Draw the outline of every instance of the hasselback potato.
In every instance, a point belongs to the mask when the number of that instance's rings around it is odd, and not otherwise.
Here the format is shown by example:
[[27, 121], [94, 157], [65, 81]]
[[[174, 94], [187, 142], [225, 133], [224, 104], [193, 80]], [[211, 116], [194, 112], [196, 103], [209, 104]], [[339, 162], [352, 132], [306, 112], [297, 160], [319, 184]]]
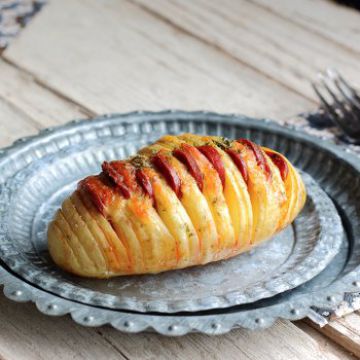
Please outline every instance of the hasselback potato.
[[101, 278], [123, 275], [155, 273], [197, 265], [228, 258], [247, 250], [278, 232], [293, 221], [304, 205], [306, 197], [305, 187], [298, 173], [284, 156], [274, 151], [257, 145], [246, 139], [230, 140], [220, 137], [185, 134], [177, 136], [164, 136], [154, 143], [142, 149], [134, 156], [126, 160], [107, 162], [102, 163], [102, 171], [99, 175], [87, 177], [79, 183], [76, 191], [63, 202], [48, 230], [48, 245], [51, 256], [55, 263], [65, 270], [81, 276]]

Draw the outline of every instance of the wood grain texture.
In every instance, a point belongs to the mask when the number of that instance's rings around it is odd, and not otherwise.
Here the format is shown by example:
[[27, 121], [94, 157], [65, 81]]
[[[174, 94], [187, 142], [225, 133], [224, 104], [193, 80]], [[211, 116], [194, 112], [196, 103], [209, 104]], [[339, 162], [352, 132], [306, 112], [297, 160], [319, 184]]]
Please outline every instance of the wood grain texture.
[[[107, 0], [102, 2], [91, 0], [78, 1], [64, 0], [51, 2], [4, 54], [8, 60], [29, 71], [42, 82], [63, 93], [85, 107], [97, 113], [116, 111], [129, 111], [137, 109], [150, 109], [154, 110], [166, 108], [205, 109], [226, 112], [239, 112], [251, 115], [285, 118], [312, 107], [312, 103], [288, 89], [265, 77], [220, 50], [206, 44], [191, 35], [168, 24], [137, 6], [126, 1]], [[279, 101], [285, 97], [288, 101]]]
[[68, 121], [75, 118], [84, 118], [89, 116], [89, 112], [74, 104], [61, 98], [48, 89], [38, 84], [35, 78], [25, 72], [18, 69], [0, 58], [0, 99], [12, 106], [32, 121], [43, 127], [51, 126]]
[[295, 359], [303, 360], [312, 359], [345, 360], [352, 357], [337, 346], [320, 335], [315, 338], [309, 335], [288, 321], [279, 321], [271, 328], [263, 331], [255, 332], [240, 330], [235, 330], [227, 335], [213, 337], [195, 334], [174, 338], [165, 337], [155, 334], [123, 334], [109, 327], [95, 328], [88, 328], [75, 324], [69, 317], [53, 318], [43, 315], [31, 304], [17, 304], [0, 296], [0, 356], [7, 360], [60, 359], [120, 359], [143, 360], [166, 359], [182, 360], [221, 359], [231, 360], [242, 359], [261, 360]]
[[356, 10], [352, 8], [340, 5], [334, 1], [324, 0], [301, 0], [301, 7], [297, 1], [279, 0], [248, 0], [251, 2], [259, 5], [290, 21], [300, 25], [309, 32], [315, 33], [335, 42], [340, 46], [352, 51], [357, 52], [360, 56], [360, 44], [359, 40], [360, 28], [360, 13]]
[[38, 132], [41, 127], [39, 124], [33, 121], [28, 117], [20, 110], [12, 105], [6, 102], [0, 98], [0, 147], [4, 147], [9, 145], [18, 138], [25, 136], [32, 135]]
[[315, 329], [331, 339], [335, 342], [349, 351], [359, 358], [360, 358], [360, 312], [354, 312], [356, 313], [349, 314], [341, 318], [332, 321], [327, 325], [321, 328], [307, 319], [307, 323]]
[[328, 348], [329, 344], [334, 345], [334, 343], [338, 344], [338, 348], [345, 352], [354, 359], [358, 358], [351, 349], [345, 346], [339, 342], [332, 339], [320, 330], [319, 331], [320, 327], [309, 319], [299, 320], [293, 323], [310, 336], [316, 340], [320, 348]]
[[88, 329], [77, 325], [68, 318], [50, 318], [42, 314], [31, 304], [15, 304], [1, 296], [0, 301], [0, 331], [1, 335], [0, 340], [0, 356], [7, 360], [58, 359], [125, 359], [118, 350], [101, 336], [98, 335], [94, 329]]
[[[168, 0], [156, 0], [149, 2], [145, 0], [132, 0], [144, 9], [157, 14], [167, 21], [195, 35], [203, 41], [219, 48], [246, 64], [277, 81], [312, 99], [316, 99], [313, 91], [309, 85], [309, 81], [315, 78], [317, 72], [330, 66], [338, 68], [348, 77], [352, 79], [359, 79], [360, 65], [358, 54], [325, 37], [298, 25], [296, 21], [280, 16], [263, 6], [244, 0], [223, 0], [220, 7], [217, 0], [198, 0], [194, 1]], [[298, 2], [292, 0], [293, 7], [303, 8]], [[323, 18], [327, 20], [326, 15], [322, 14]], [[358, 14], [358, 22], [360, 22], [360, 14]]]
[[[243, 330], [234, 330], [230, 334], [223, 336], [212, 337], [196, 334], [188, 335], [181, 338], [168, 338], [153, 334], [149, 334], [144, 337], [144, 341], [140, 343], [130, 335], [123, 337], [122, 346], [123, 353], [131, 359], [152, 359], [153, 354], [157, 353], [158, 349], [164, 349], [159, 354], [160, 358], [169, 359], [241, 359], [267, 360], [284, 359], [326, 359], [349, 358], [349, 355], [323, 336], [318, 336], [314, 337], [310, 336], [299, 329], [295, 329], [291, 323], [286, 321], [279, 321], [271, 328], [266, 330], [255, 332]], [[112, 334], [108, 333], [107, 336], [115, 341], [117, 337]], [[133, 350], [137, 348], [136, 352]]]

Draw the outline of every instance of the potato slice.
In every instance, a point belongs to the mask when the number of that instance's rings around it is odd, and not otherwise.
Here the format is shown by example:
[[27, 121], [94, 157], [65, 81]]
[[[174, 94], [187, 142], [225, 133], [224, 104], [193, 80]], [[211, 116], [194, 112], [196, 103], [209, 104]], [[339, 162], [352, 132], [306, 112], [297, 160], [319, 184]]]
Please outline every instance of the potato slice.
[[[109, 271], [112, 272], [119, 272], [126, 273], [130, 268], [128, 255], [125, 247], [121, 240], [116, 233], [107, 218], [96, 209], [88, 197], [77, 193], [80, 201], [97, 224], [105, 236], [107, 241], [109, 245], [109, 251], [114, 252], [114, 261], [109, 261], [110, 266]], [[107, 255], [111, 257], [111, 253]]]
[[175, 194], [173, 190], [169, 187], [164, 178], [152, 169], [148, 168], [147, 173], [150, 178], [154, 192], [156, 207], [158, 214], [172, 235], [176, 242], [177, 253], [176, 257], [178, 261], [178, 267], [183, 267], [188, 265], [191, 259], [190, 246], [193, 242], [198, 243], [199, 241], [194, 227], [189, 217], [177, 196]]
[[[216, 226], [210, 209], [205, 197], [203, 195], [193, 177], [188, 172], [185, 166], [178, 160], [174, 157], [168, 157], [171, 164], [175, 169], [180, 177], [182, 185], [182, 195], [180, 199], [183, 206], [192, 222], [198, 237], [198, 243], [194, 243], [190, 244], [191, 257], [195, 260], [197, 257], [201, 263], [206, 263], [212, 260], [214, 249], [216, 249], [218, 242], [218, 236]], [[175, 138], [177, 141], [166, 142], [164, 138], [161, 138], [152, 148], [156, 148], [156, 151], [165, 150], [172, 151], [180, 146], [185, 142], [175, 137], [167, 136], [168, 140]]]
[[157, 272], [162, 270], [165, 268], [175, 268], [177, 263], [176, 258], [176, 248], [175, 241], [153, 206], [150, 197], [142, 196], [139, 198], [133, 198], [128, 204], [129, 217], [132, 222], [134, 230], [141, 244], [144, 260], [145, 272]]
[[[204, 177], [204, 183], [203, 194], [207, 201], [217, 228], [218, 238], [218, 254], [215, 255], [215, 259], [222, 258], [220, 252], [224, 249], [231, 249], [235, 242], [234, 227], [233, 229], [230, 213], [225, 198], [222, 184], [219, 175], [212, 165], [202, 153], [195, 149], [192, 153], [197, 162]], [[200, 146], [204, 144], [207, 138], [203, 138], [190, 134], [185, 134], [177, 138], [184, 140], [187, 143], [194, 146]]]
[[66, 220], [70, 225], [72, 230], [76, 235], [79, 240], [83, 246], [89, 258], [100, 273], [104, 274], [106, 276], [108, 272], [106, 261], [104, 256], [98, 243], [94, 237], [89, 230], [88, 225], [81, 217], [77, 210], [72, 203], [70, 197], [64, 201], [62, 206], [63, 214]]
[[59, 227], [56, 222], [52, 222], [49, 227], [49, 251], [52, 257], [56, 264], [60, 266], [66, 270], [71, 272], [81, 274], [81, 266], [73, 250], [70, 246], [63, 231]]
[[75, 232], [73, 232], [72, 228], [68, 222], [65, 218], [62, 210], [59, 210], [55, 219], [55, 223], [62, 231], [70, 248], [71, 248], [80, 266], [80, 274], [86, 276], [91, 276], [91, 274], [98, 274], [98, 269], [90, 258], [84, 246], [80, 240], [77, 236]]
[[245, 182], [241, 174], [229, 156], [222, 150], [218, 149], [222, 157], [226, 170], [226, 184], [224, 193], [231, 217], [234, 228], [235, 242], [234, 246], [240, 251], [245, 247], [249, 246], [251, 241], [253, 222], [252, 206], [246, 183]]

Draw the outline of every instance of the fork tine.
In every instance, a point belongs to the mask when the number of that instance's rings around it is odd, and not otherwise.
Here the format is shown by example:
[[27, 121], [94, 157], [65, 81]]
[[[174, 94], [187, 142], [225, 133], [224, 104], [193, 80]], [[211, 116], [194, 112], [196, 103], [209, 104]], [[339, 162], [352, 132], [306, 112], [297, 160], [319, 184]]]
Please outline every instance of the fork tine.
[[357, 94], [355, 89], [348, 84], [336, 70], [332, 69], [327, 69], [325, 74], [321, 73], [318, 74], [318, 81], [310, 83], [321, 102], [324, 109], [328, 114], [333, 123], [339, 127], [349, 138], [360, 140], [360, 96]]
[[327, 69], [326, 73], [331, 80], [334, 84], [334, 85], [341, 93], [347, 102], [350, 106], [354, 107], [353, 111], [360, 111], [360, 98], [358, 94], [356, 93], [355, 89], [351, 87], [337, 71], [333, 69]]
[[358, 102], [352, 97], [345, 93], [342, 88], [337, 81], [336, 79], [335, 81], [334, 79], [336, 88], [339, 90], [344, 97], [345, 98], [344, 102], [346, 102], [348, 106], [349, 106], [351, 110], [348, 112], [353, 114], [354, 123], [358, 123], [356, 124], [360, 125], [360, 102]]
[[358, 102], [360, 102], [360, 97], [357, 93], [357, 92], [343, 77], [337, 70], [332, 68], [328, 68], [327, 71], [326, 71], [329, 76], [330, 77], [337, 81], [341, 86], [349, 95], [350, 96]]
[[[354, 133], [359, 129], [353, 129], [353, 124], [359, 123], [359, 119], [353, 111], [353, 107], [349, 105], [347, 99], [340, 98], [336, 95], [332, 88], [334, 85], [332, 80], [320, 73], [318, 76], [318, 80], [322, 87], [333, 100], [333, 104], [329, 104], [327, 101], [328, 107], [327, 105], [328, 110], [331, 109], [332, 117], [333, 122], [338, 126], [349, 136], [357, 136], [359, 135]], [[352, 110], [347, 109], [349, 106]], [[323, 101], [325, 96], [322, 96]], [[345, 107], [347, 103], [348, 107]], [[317, 93], [319, 94], [319, 90]]]
[[352, 119], [352, 125], [356, 127], [351, 129], [353, 133], [356, 129], [360, 129], [360, 101], [358, 102], [354, 95], [360, 100], [354, 89], [349, 85], [347, 83], [336, 70], [332, 69], [327, 69], [326, 73], [327, 77], [324, 81], [330, 88], [329, 83], [339, 91], [342, 96], [339, 100], [341, 108], [344, 113], [345, 117], [348, 117]]
[[[339, 109], [343, 112], [343, 115], [352, 118], [353, 122], [355, 123], [359, 122], [358, 118], [355, 114], [354, 108], [352, 104], [347, 98], [348, 97], [343, 97], [343, 93], [341, 93], [341, 97], [339, 98], [335, 93], [332, 88], [332, 87], [336, 87], [334, 80], [320, 74], [319, 78], [321, 82], [324, 87], [328, 92], [334, 101], [334, 102]], [[349, 109], [350, 106], [350, 111]]]
[[348, 127], [346, 123], [340, 118], [338, 114], [333, 107], [333, 106], [330, 105], [321, 92], [317, 84], [313, 83], [312, 82], [312, 87], [322, 103], [325, 109], [328, 113], [330, 117], [334, 124], [341, 128], [346, 134], [350, 135], [353, 131], [350, 127]]
[[[318, 76], [320, 83], [330, 96], [332, 99], [337, 108], [340, 109], [342, 115], [344, 116], [348, 111], [346, 108], [342, 99], [339, 99], [332, 89], [332, 85], [334, 85], [330, 83], [333, 82], [330, 80], [322, 74], [320, 73]], [[334, 111], [338, 118], [340, 114], [336, 112], [336, 108], [335, 107]], [[331, 107], [334, 108], [333, 104]]]
[[313, 89], [319, 98], [323, 106], [328, 113], [332, 116], [337, 117], [337, 115], [333, 108], [328, 102], [322, 94], [316, 83], [312, 82], [311, 85]]
[[331, 87], [332, 86], [331, 81], [329, 78], [320, 73], [318, 76], [319, 81], [323, 87], [327, 90], [328, 94], [330, 95], [333, 100], [335, 104], [343, 110], [346, 111], [342, 102], [341, 102], [333, 91]]

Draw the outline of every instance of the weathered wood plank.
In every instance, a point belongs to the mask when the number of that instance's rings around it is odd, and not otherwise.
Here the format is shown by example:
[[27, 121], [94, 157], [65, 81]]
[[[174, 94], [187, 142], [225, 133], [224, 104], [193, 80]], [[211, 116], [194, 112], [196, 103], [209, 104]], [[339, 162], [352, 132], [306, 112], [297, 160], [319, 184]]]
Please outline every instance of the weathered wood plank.
[[0, 147], [8, 146], [9, 145], [18, 138], [21, 137], [31, 135], [37, 133], [40, 128], [40, 125], [34, 122], [21, 111], [10, 104], [0, 99]]
[[359, 40], [360, 28], [360, 13], [353, 8], [340, 5], [334, 1], [324, 0], [303, 0], [299, 7], [299, 2], [283, 0], [248, 0], [268, 9], [290, 21], [301, 25], [305, 28], [335, 42], [339, 45], [347, 48], [360, 54], [360, 44]]
[[50, 318], [42, 314], [31, 304], [16, 304], [7, 299], [2, 295], [0, 298], [0, 357], [9, 360], [20, 360], [79, 359], [95, 359], [126, 359], [117, 349], [102, 337], [98, 335], [94, 329], [90, 329], [74, 324], [68, 317], [56, 318]]
[[[168, 338], [153, 334], [142, 335], [141, 341], [132, 335], [121, 335], [121, 346], [123, 353], [131, 359], [151, 360], [156, 352], [160, 358], [170, 359], [235, 359], [271, 360], [286, 359], [343, 359], [350, 358], [348, 354], [321, 335], [313, 337], [307, 334], [287, 321], [279, 321], [269, 329], [254, 332], [238, 329], [224, 336], [213, 337], [196, 334], [187, 335], [181, 338]], [[120, 336], [109, 329], [102, 330], [111, 341], [116, 343]]]
[[[220, 7], [217, 0], [201, 0], [184, 2], [180, 0], [156, 0], [149, 2], [145, 0], [132, 0], [137, 4], [166, 21], [193, 34], [206, 43], [218, 47], [232, 56], [287, 86], [310, 98], [316, 98], [309, 84], [310, 80], [315, 78], [317, 72], [331, 66], [336, 67], [348, 77], [352, 79], [360, 79], [360, 65], [358, 54], [299, 25], [294, 21], [286, 19], [267, 9], [245, 0], [223, 0]], [[292, 2], [299, 9], [302, 5], [296, 2]], [[323, 21], [327, 20], [325, 15]]]
[[[97, 113], [115, 111], [129, 111], [137, 109], [160, 109], [165, 108], [206, 109], [227, 112], [239, 112], [257, 116], [279, 117], [284, 118], [313, 106], [309, 101], [244, 65], [221, 51], [162, 21], [133, 4], [124, 1], [108, 0], [100, 3], [94, 0], [75, 1], [65, 0], [51, 2], [20, 36], [4, 54], [6, 59], [31, 72], [42, 82], [63, 93], [77, 102]], [[77, 16], [68, 16], [69, 12]]]
[[341, 318], [332, 321], [327, 325], [321, 328], [316, 325], [309, 320], [306, 322], [315, 329], [325, 335], [344, 348], [355, 355], [360, 359], [360, 316], [359, 312], [354, 312], [356, 313], [349, 314]]
[[177, 338], [169, 338], [154, 334], [123, 334], [109, 327], [95, 328], [87, 328], [74, 324], [69, 317], [53, 318], [40, 314], [33, 304], [16, 304], [0, 296], [0, 356], [7, 360], [57, 359], [124, 359], [139, 360], [168, 359], [181, 360], [196, 359], [234, 359], [269, 360], [288, 359], [297, 360], [311, 359], [346, 360], [352, 357], [332, 343], [324, 339], [313, 338], [289, 322], [279, 321], [272, 328], [258, 332], [236, 330], [224, 336], [211, 337], [203, 335], [195, 334]]
[[42, 126], [51, 126], [68, 121], [75, 118], [84, 118], [89, 116], [89, 111], [67, 101], [40, 85], [36, 81], [32, 76], [22, 71], [7, 63], [0, 58], [0, 99], [2, 99], [25, 114], [29, 118], [33, 121]]

